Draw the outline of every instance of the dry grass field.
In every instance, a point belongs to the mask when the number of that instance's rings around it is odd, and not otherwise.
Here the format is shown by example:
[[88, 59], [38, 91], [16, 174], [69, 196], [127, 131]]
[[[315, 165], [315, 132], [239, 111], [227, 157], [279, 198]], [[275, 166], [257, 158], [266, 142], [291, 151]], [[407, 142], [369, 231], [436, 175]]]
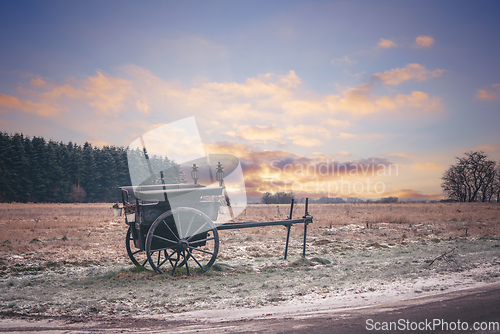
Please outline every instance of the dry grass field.
[[[466, 237], [473, 238], [500, 236], [500, 205], [492, 203], [399, 203], [395, 204], [322, 204], [310, 205], [309, 212], [314, 218], [314, 223], [308, 226], [308, 254], [341, 251], [347, 247], [359, 247], [404, 245], [413, 242], [436, 242]], [[124, 245], [126, 227], [122, 218], [113, 217], [111, 204], [5, 204], [0, 204], [0, 256], [4, 270], [20, 262], [38, 261], [88, 263], [129, 262]], [[245, 251], [247, 256], [279, 256], [283, 251], [286, 229], [280, 226], [227, 231], [220, 231], [221, 249], [218, 259], [230, 258], [237, 252]], [[268, 221], [286, 219], [289, 214], [289, 205], [250, 205], [235, 221]], [[297, 225], [292, 228], [292, 246], [299, 253], [302, 241], [303, 225]], [[304, 205], [295, 205], [293, 218], [304, 215]]]
[[[288, 262], [283, 260], [286, 229], [282, 226], [220, 231], [220, 251], [214, 266], [216, 273], [203, 277], [170, 276], [135, 270], [125, 251], [126, 226], [123, 217], [114, 218], [110, 204], [13, 204], [0, 204], [0, 313], [7, 314], [81, 315], [98, 314], [121, 315], [150, 313], [179, 312], [202, 309], [251, 307], [295, 301], [312, 295], [336, 297], [350, 293], [374, 293], [385, 290], [390, 282], [406, 282], [413, 287], [420, 280], [433, 275], [449, 275], [467, 271], [468, 278], [481, 281], [496, 280], [500, 263], [500, 205], [493, 203], [476, 203], [318, 204], [309, 206], [309, 213], [315, 218], [307, 231], [307, 260], [301, 260], [303, 224], [292, 227]], [[241, 221], [285, 220], [289, 213], [289, 205], [250, 205], [236, 220]], [[429, 260], [455, 247], [459, 266], [442, 262], [429, 267]], [[304, 215], [304, 205], [295, 205], [293, 218]], [[469, 273], [475, 268], [490, 268], [480, 274]], [[165, 292], [175, 288], [178, 294], [163, 292], [158, 294], [158, 284]], [[425, 291], [444, 288], [433, 283]]]
[[[369, 247], [379, 247], [408, 244], [414, 242], [436, 242], [461, 238], [475, 238], [500, 236], [500, 205], [493, 203], [400, 203], [396, 204], [322, 204], [310, 205], [309, 212], [314, 218], [314, 223], [308, 226], [308, 254], [339, 252], [346, 248]], [[16, 263], [72, 262], [77, 263], [125, 263], [129, 262], [124, 245], [126, 226], [121, 218], [113, 217], [111, 204], [5, 204], [0, 204], [0, 259], [3, 270], [15, 267]], [[220, 231], [221, 248], [218, 259], [229, 259], [237, 253], [246, 257], [261, 257], [278, 256], [283, 253], [286, 229], [280, 226], [227, 231]], [[286, 219], [289, 214], [289, 205], [250, 205], [235, 221], [268, 221]], [[291, 231], [291, 248], [300, 253], [304, 225], [295, 225]], [[295, 205], [293, 217], [304, 215], [304, 205]]]

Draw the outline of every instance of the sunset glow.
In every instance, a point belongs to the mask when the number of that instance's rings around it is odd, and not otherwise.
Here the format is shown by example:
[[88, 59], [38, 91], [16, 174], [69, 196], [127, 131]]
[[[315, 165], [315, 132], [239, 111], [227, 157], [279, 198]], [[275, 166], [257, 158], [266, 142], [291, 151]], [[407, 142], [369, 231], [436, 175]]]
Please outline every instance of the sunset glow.
[[[500, 161], [500, 68], [498, 59], [500, 34], [500, 4], [496, 2], [332, 2], [314, 1], [236, 2], [58, 2], [5, 2], [0, 3], [0, 26], [2, 45], [0, 56], [0, 131], [82, 144], [127, 146], [142, 135], [165, 124], [195, 116], [205, 153], [233, 154], [240, 159], [248, 196], [257, 200], [264, 192], [294, 191], [298, 197], [345, 197], [376, 198], [385, 197], [443, 199], [440, 178], [455, 158], [470, 150], [484, 150], [493, 160]], [[176, 137], [153, 143], [155, 151], [162, 152], [162, 147], [183, 140]], [[178, 150], [187, 151], [186, 142]], [[202, 148], [197, 142], [196, 153]]]

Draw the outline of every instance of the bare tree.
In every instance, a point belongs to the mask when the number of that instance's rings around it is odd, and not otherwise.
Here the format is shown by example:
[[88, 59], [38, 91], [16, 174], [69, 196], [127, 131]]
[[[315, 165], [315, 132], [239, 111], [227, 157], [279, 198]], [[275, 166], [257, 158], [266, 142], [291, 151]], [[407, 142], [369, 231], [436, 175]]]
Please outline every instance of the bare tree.
[[271, 204], [271, 193], [269, 192], [265, 192], [267, 193], [264, 193], [261, 199], [262, 204]]
[[493, 166], [487, 166], [484, 173], [484, 181], [480, 189], [481, 200], [482, 202], [491, 201], [491, 199], [498, 191], [497, 175], [498, 171], [496, 167], [496, 163], [491, 161]]
[[496, 201], [499, 202], [500, 202], [500, 164], [497, 165], [496, 176]]
[[472, 151], [465, 154], [465, 157], [457, 157], [458, 162], [446, 170], [442, 178], [442, 188], [447, 194], [449, 199], [463, 202], [486, 201], [491, 200], [492, 196], [498, 193], [498, 187], [496, 182], [498, 171], [496, 167], [496, 162], [487, 158], [486, 154], [482, 151]]
[[463, 166], [459, 164], [455, 165], [452, 165], [445, 173], [442, 178], [443, 182], [442, 187], [445, 193], [447, 193], [448, 199], [463, 202], [467, 200], [468, 189], [465, 183], [465, 174], [463, 170]]
[[261, 201], [264, 204], [289, 204], [295, 196], [293, 192], [288, 193], [282, 192], [277, 192], [274, 194], [272, 194], [268, 192], [267, 192], [262, 196]]

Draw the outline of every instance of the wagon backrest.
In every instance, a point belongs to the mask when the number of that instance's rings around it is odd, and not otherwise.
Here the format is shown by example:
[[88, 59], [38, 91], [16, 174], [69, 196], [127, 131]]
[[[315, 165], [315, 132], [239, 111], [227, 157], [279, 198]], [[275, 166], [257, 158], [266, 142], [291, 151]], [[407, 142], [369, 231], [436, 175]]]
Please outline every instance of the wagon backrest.
[[168, 185], [152, 185], [133, 187], [120, 187], [129, 203], [138, 199], [139, 203], [148, 214], [155, 212], [162, 212], [165, 208], [172, 209], [179, 207], [191, 207], [201, 211], [209, 216], [213, 220], [217, 220], [218, 214], [218, 209], [222, 199], [223, 187], [206, 187], [202, 185], [184, 184], [170, 184]]

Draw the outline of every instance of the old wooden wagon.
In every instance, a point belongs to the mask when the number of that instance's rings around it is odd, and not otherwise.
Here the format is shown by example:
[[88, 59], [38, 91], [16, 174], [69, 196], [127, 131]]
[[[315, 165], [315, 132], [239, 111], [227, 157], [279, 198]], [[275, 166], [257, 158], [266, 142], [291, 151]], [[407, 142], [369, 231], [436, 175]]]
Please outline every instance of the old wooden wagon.
[[120, 187], [125, 215], [125, 223], [129, 226], [126, 238], [126, 247], [129, 257], [136, 266], [150, 267], [158, 273], [169, 271], [173, 274], [180, 268], [184, 268], [188, 275], [194, 271], [204, 271], [211, 267], [217, 258], [219, 247], [219, 230], [239, 229], [257, 227], [281, 225], [287, 227], [287, 236], [283, 258], [287, 257], [290, 232], [291, 226], [295, 224], [304, 224], [303, 256], [305, 257], [307, 229], [307, 225], [313, 222], [313, 217], [309, 215], [307, 198], [305, 206], [305, 213], [302, 218], [292, 219], [294, 204], [292, 200], [288, 219], [276, 221], [252, 222], [228, 222], [217, 224], [219, 212], [223, 209], [231, 210], [231, 205], [224, 194], [224, 188], [220, 186], [206, 186], [196, 183], [194, 184], [171, 184], [153, 185], [133, 187], [129, 186]]

